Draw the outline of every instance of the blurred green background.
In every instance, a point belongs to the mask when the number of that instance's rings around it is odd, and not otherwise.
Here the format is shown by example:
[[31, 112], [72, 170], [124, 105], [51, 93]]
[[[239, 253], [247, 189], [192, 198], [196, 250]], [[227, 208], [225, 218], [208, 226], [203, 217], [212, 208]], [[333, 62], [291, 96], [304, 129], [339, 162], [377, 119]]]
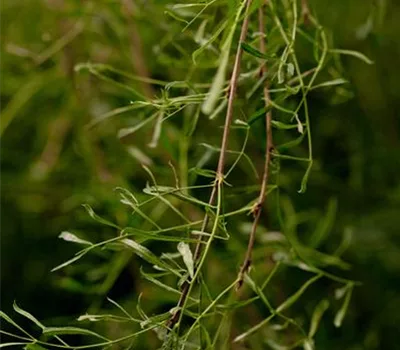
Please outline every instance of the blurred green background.
[[[132, 121], [129, 116], [113, 118], [90, 129], [86, 126], [92, 119], [114, 108], [129, 104], [131, 94], [83, 72], [73, 72], [77, 63], [94, 62], [105, 63], [134, 74], [140, 67], [132, 58], [132, 51], [137, 49], [133, 33], [139, 32], [143, 55], [150, 77], [167, 81], [184, 79], [186, 67], [177, 47], [156, 53], [179, 32], [176, 27], [166, 27], [165, 1], [137, 1], [136, 5], [128, 1], [61, 1], [15, 0], [1, 3], [1, 309], [11, 312], [13, 299], [39, 318], [54, 323], [61, 317], [75, 317], [102, 300], [103, 293], [117, 300], [131, 299], [134, 303], [141, 288], [137, 276], [140, 263], [134, 259], [127, 266], [122, 258], [112, 261], [116, 277], [99, 293], [96, 274], [109, 267], [102, 254], [86, 259], [74, 273], [74, 279], [64, 272], [49, 273], [53, 267], [72, 256], [77, 248], [56, 238], [61, 231], [72, 230], [97, 241], [109, 236], [110, 230], [90, 219], [80, 204], [89, 203], [101, 214], [118, 222], [126, 222], [128, 213], [120, 204], [114, 190], [117, 185], [140, 191], [149, 177], [139, 164], [136, 147], [146, 145], [151, 138], [151, 129], [124, 140], [116, 138], [118, 130]], [[360, 51], [373, 60], [372, 66], [350, 57], [342, 58], [344, 76], [351, 84], [339, 94], [343, 100], [331, 101], [329, 93], [317, 92], [311, 94], [309, 100], [316, 163], [305, 195], [296, 193], [303, 170], [295, 167], [284, 176], [287, 189], [298, 211], [323, 210], [331, 198], [337, 198], [338, 211], [329, 243], [337, 247], [345, 227], [351, 227], [353, 234], [345, 259], [354, 266], [349, 276], [364, 283], [354, 290], [349, 311], [342, 328], [336, 330], [328, 321], [320, 335], [322, 349], [400, 349], [399, 325], [400, 321], [400, 79], [400, 4], [393, 0], [364, 0], [340, 1], [314, 0], [309, 3], [322, 24], [331, 32], [335, 47]], [[178, 123], [166, 130], [160, 140], [162, 147], [149, 150], [144, 158], [167, 183], [172, 179], [168, 160], [176, 164]], [[195, 133], [218, 145], [220, 135], [203, 120]], [[157, 87], [135, 81], [132, 87], [143, 94], [160, 94]], [[99, 270], [86, 275], [95, 262]], [[196, 48], [184, 47], [190, 53]], [[200, 153], [193, 149], [194, 157]]]

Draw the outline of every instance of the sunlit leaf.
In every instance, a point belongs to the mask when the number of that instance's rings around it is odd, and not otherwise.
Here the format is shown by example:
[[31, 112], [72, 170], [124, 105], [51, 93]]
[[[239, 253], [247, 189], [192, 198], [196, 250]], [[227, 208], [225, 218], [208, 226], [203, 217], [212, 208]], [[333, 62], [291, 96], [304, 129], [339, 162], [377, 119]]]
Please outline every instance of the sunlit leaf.
[[192, 279], [194, 275], [194, 264], [193, 257], [192, 253], [188, 244], [183, 242], [180, 242], [177, 247], [177, 248], [179, 252], [182, 256], [184, 262], [188, 270], [189, 274], [189, 275]]
[[86, 240], [84, 240], [78, 237], [74, 234], [67, 231], [63, 231], [58, 237], [66, 241], [71, 242], [87, 245], [92, 245], [92, 243]]

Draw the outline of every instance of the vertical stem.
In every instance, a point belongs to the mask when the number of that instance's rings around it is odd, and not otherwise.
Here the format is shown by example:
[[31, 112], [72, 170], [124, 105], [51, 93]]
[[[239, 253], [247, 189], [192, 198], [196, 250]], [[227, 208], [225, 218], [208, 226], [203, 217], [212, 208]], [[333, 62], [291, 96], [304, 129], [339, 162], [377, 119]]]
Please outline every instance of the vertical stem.
[[[230, 81], [230, 85], [228, 103], [222, 140], [221, 147], [214, 185], [211, 192], [208, 204], [211, 206], [214, 205], [216, 196], [223, 181], [224, 174], [224, 168], [230, 128], [233, 116], [233, 106], [237, 88], [238, 78], [240, 70], [240, 65], [242, 54], [242, 50], [241, 45], [245, 40], [248, 29], [249, 22], [248, 13], [252, 0], [247, 0], [246, 5], [245, 16], [242, 25], [239, 41], [232, 73]], [[185, 304], [190, 292], [190, 287], [193, 281], [186, 281], [182, 287], [182, 293], [175, 312], [166, 324], [171, 330], [179, 319], [181, 315], [182, 309]], [[196, 265], [199, 263], [202, 250], [202, 238], [201, 235], [195, 247], [194, 260]], [[201, 231], [205, 230], [209, 222], [209, 215], [206, 213], [203, 220]], [[196, 266], [196, 270], [200, 267]]]
[[[253, 247], [254, 249], [255, 236], [265, 200], [268, 182], [269, 167], [273, 145], [271, 122], [272, 118], [271, 111], [267, 111], [265, 118], [266, 135], [265, 156], [265, 160], [260, 192], [258, 200], [253, 209], [254, 218], [248, 244], [248, 246], [244, 261], [242, 265], [238, 276], [237, 289], [238, 289], [242, 286], [245, 274], [249, 271], [251, 264]], [[263, 7], [261, 5], [258, 12], [259, 24], [259, 33], [264, 34], [265, 30]], [[264, 97], [266, 108], [268, 105], [270, 98], [268, 81], [266, 81], [263, 90]], [[260, 41], [260, 50], [264, 55], [266, 52], [265, 39], [263, 34]], [[264, 62], [261, 67], [261, 75], [265, 76], [267, 72], [266, 62]]]

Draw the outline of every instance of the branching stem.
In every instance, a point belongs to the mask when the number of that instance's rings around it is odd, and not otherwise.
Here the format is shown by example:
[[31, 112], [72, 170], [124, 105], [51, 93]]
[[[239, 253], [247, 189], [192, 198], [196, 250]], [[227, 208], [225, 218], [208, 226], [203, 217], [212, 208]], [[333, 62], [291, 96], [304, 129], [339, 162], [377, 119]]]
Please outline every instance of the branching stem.
[[[210, 206], [214, 205], [216, 197], [222, 185], [224, 174], [224, 169], [230, 129], [233, 117], [233, 107], [237, 88], [242, 52], [241, 43], [245, 41], [246, 35], [248, 30], [249, 20], [248, 16], [250, 6], [253, 0], [247, 0], [244, 19], [242, 24], [238, 47], [237, 48], [232, 74], [230, 80], [230, 85], [228, 103], [221, 145], [221, 149], [213, 188], [208, 202]], [[190, 293], [190, 285], [195, 281], [186, 281], [182, 287], [182, 293], [174, 313], [167, 323], [168, 328], [171, 330], [179, 320], [181, 315], [182, 310]], [[202, 237], [200, 237], [195, 247], [194, 260], [196, 265], [199, 263], [202, 251]], [[209, 215], [206, 213], [203, 220], [201, 231], [205, 231], [209, 222]], [[197, 270], [201, 266], [196, 266]]]
[[[269, 166], [271, 159], [271, 153], [273, 149], [273, 144], [271, 123], [272, 119], [271, 111], [269, 110], [266, 114], [265, 119], [266, 135], [265, 156], [265, 160], [260, 192], [258, 200], [253, 209], [254, 218], [250, 234], [246, 255], [238, 276], [238, 281], [236, 287], [238, 289], [242, 286], [244, 279], [244, 275], [249, 271], [251, 264], [253, 248], [254, 248], [255, 236], [259, 221], [262, 213], [262, 209], [265, 201], [269, 175]], [[262, 5], [258, 10], [259, 24], [259, 32], [264, 34], [264, 10]], [[269, 85], [267, 80], [264, 85], [263, 91], [266, 109], [270, 100]], [[264, 36], [261, 36], [259, 49], [264, 55], [266, 52]], [[261, 67], [261, 75], [265, 76], [267, 72], [266, 62], [264, 62]]]

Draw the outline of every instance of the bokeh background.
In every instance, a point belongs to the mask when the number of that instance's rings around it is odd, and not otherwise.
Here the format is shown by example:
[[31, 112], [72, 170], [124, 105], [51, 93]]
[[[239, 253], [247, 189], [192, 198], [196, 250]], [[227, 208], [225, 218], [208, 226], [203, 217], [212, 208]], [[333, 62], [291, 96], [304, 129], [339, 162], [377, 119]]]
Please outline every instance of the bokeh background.
[[[151, 130], [122, 141], [116, 137], [119, 128], [129, 123], [128, 117], [122, 120], [117, 117], [90, 129], [86, 126], [93, 118], [109, 110], [129, 103], [131, 95], [85, 72], [74, 72], [77, 63], [102, 62], [135, 74], [141, 65], [131, 58], [140, 40], [148, 76], [167, 81], [181, 79], [186, 68], [177, 48], [155, 53], [154, 48], [162, 46], [179, 31], [175, 27], [167, 28], [163, 7], [169, 1], [84, 1], [68, 1], [8, 0], [1, 3], [1, 309], [11, 313], [13, 299], [42, 320], [52, 323], [75, 317], [102, 300], [104, 293], [118, 300], [130, 299], [134, 302], [141, 287], [136, 275], [140, 262], [125, 255], [106, 263], [101, 254], [84, 261], [73, 277], [63, 272], [51, 273], [52, 268], [73, 255], [77, 247], [56, 238], [61, 231], [70, 230], [99, 240], [109, 236], [109, 230], [90, 219], [80, 204], [89, 203], [101, 214], [118, 222], [126, 220], [126, 208], [121, 206], [113, 188], [121, 186], [140, 191], [149, 177], [139, 164], [136, 147], [150, 142]], [[310, 1], [310, 6], [330, 33], [336, 47], [360, 51], [373, 60], [375, 64], [369, 65], [350, 57], [342, 58], [343, 74], [351, 83], [339, 93], [339, 100], [332, 101], [329, 93], [312, 93], [309, 100], [316, 162], [306, 194], [296, 193], [304, 169], [294, 168], [284, 178], [297, 209], [304, 211], [325, 208], [330, 199], [337, 200], [338, 210], [328, 243], [336, 247], [346, 227], [352, 230], [351, 242], [344, 258], [353, 265], [350, 277], [363, 282], [362, 286], [355, 288], [348, 313], [342, 328], [336, 330], [327, 322], [319, 337], [323, 349], [400, 349], [399, 325], [400, 321], [400, 70], [400, 4], [394, 0]], [[153, 167], [159, 166], [158, 175], [169, 181], [171, 177], [168, 160], [175, 161], [177, 128], [171, 126], [161, 137], [161, 147], [147, 152], [141, 159]], [[218, 145], [219, 134], [201, 121], [196, 133]], [[133, 87], [145, 95], [155, 93], [148, 84], [135, 82]], [[106, 284], [96, 283], [107, 268], [115, 272]], [[81, 278], [94, 263], [98, 265], [89, 278]]]

